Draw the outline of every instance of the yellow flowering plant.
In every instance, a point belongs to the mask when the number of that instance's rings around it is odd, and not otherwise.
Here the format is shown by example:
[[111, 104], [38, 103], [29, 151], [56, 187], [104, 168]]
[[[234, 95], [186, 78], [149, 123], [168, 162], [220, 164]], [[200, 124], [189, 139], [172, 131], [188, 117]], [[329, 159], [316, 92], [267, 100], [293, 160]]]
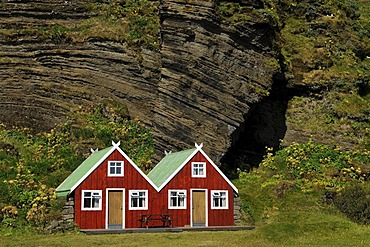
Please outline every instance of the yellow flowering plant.
[[367, 167], [370, 162], [370, 152], [365, 150], [363, 151], [345, 151], [338, 148], [332, 148], [326, 145], [310, 141], [303, 144], [293, 143], [289, 146], [273, 154], [272, 149], [268, 149], [265, 158], [261, 164], [261, 167], [275, 174], [280, 174], [282, 179], [292, 180], [296, 180], [296, 185], [304, 191], [308, 192], [315, 188], [322, 188], [332, 190], [339, 190], [343, 188], [348, 181], [364, 182], [370, 178], [370, 168]]

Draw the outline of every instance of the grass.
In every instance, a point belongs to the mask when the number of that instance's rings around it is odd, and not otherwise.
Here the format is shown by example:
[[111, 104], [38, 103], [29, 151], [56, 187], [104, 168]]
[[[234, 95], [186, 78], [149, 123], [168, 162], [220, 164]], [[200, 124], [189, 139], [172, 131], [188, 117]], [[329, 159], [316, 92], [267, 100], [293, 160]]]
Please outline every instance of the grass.
[[369, 227], [359, 226], [340, 217], [335, 217], [325, 214], [318, 214], [314, 215], [310, 214], [297, 212], [296, 214], [287, 213], [279, 215], [286, 220], [277, 223], [260, 225], [254, 230], [246, 231], [202, 232], [160, 233], [140, 233], [113, 235], [86, 235], [78, 233], [71, 233], [48, 235], [23, 234], [11, 236], [1, 237], [0, 242], [0, 246], [23, 246], [26, 242], [28, 247], [39, 246], [81, 246], [81, 242], [85, 246], [195, 246], [299, 246], [366, 246], [370, 245]]

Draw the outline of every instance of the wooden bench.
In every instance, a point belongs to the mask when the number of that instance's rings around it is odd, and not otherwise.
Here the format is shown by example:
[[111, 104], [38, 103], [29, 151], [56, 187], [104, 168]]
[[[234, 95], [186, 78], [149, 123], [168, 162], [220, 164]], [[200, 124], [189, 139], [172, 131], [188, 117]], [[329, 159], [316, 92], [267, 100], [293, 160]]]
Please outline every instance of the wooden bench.
[[141, 216], [139, 219], [141, 229], [143, 227], [143, 223], [145, 223], [145, 226], [148, 230], [149, 226], [149, 222], [154, 222], [158, 221], [162, 222], [161, 228], [162, 227], [172, 227], [172, 220], [170, 216], [170, 214], [141, 214]]

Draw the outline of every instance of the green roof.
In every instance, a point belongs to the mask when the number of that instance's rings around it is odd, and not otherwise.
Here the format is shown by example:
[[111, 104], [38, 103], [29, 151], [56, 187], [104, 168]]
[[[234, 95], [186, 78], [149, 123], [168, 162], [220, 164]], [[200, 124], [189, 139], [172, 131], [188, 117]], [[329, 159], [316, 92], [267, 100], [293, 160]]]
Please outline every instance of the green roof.
[[195, 150], [198, 150], [195, 148], [191, 149], [190, 149], [182, 151], [169, 154], [164, 157], [153, 169], [148, 175], [149, 178], [158, 188], [171, 177], [171, 176], [186, 160]]
[[73, 173], [72, 173], [64, 180], [62, 184], [60, 184], [56, 190], [56, 193], [57, 197], [64, 197], [68, 195], [71, 191], [72, 188], [85, 176], [91, 169], [96, 164], [114, 147], [112, 146], [113, 147], [109, 147], [102, 150], [93, 152], [82, 164], [75, 169]]

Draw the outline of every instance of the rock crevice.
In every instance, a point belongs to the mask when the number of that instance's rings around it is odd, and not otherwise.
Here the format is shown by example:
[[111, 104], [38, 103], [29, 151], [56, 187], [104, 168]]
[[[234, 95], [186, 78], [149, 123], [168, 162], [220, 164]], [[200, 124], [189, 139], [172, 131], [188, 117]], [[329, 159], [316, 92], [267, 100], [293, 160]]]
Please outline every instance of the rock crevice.
[[162, 44], [160, 52], [162, 64], [161, 69], [161, 79], [158, 85], [158, 106], [154, 109], [155, 117], [154, 121], [156, 129], [157, 143], [156, 150], [182, 149], [189, 146], [196, 142], [205, 142], [205, 148], [217, 162], [232, 144], [231, 132], [240, 128], [245, 121], [244, 117], [255, 103], [260, 101], [271, 88], [273, 75], [277, 70], [270, 65], [273, 58], [273, 44], [268, 42], [260, 43], [261, 33], [273, 35], [272, 30], [267, 27], [254, 25], [246, 26], [242, 33], [235, 29], [227, 28], [219, 23], [214, 13], [214, 6], [212, 1], [195, 1], [190, 4], [186, 1], [174, 0], [163, 1], [160, 12], [161, 16], [161, 32]]

